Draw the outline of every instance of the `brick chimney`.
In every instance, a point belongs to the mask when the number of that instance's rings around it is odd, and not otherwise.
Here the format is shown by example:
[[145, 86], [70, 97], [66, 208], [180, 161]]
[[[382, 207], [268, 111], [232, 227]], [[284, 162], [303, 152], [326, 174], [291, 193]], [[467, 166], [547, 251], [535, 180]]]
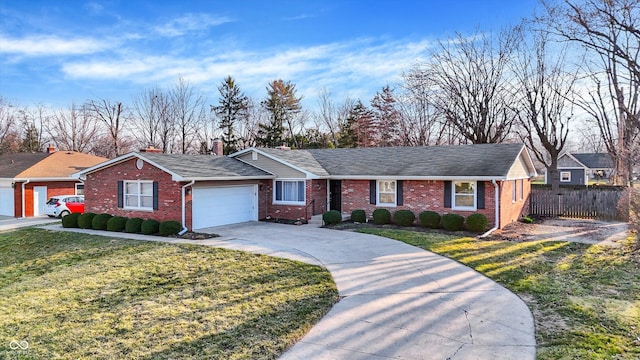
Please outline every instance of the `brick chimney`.
[[52, 153], [56, 152], [56, 148], [53, 145], [49, 144], [47, 149], [47, 153], [49, 154], [53, 154]]
[[212, 151], [213, 155], [219, 155], [219, 156], [223, 155], [223, 141], [219, 138], [215, 138], [212, 142]]
[[287, 144], [286, 143], [282, 143], [282, 145], [274, 147], [276, 148], [274, 149], [287, 150], [291, 150], [291, 147], [287, 146]]
[[141, 149], [138, 151], [145, 153], [143, 152], [150, 153], [160, 153], [163, 151], [160, 149], [156, 148], [152, 145], [150, 145], [145, 149]]

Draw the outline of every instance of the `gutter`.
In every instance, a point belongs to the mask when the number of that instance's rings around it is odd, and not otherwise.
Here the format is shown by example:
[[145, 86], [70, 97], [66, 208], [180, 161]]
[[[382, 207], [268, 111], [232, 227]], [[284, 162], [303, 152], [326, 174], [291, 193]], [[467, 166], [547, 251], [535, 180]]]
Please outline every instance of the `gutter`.
[[24, 182], [22, 182], [21, 186], [22, 190], [21, 195], [21, 202], [22, 218], [25, 218], [25, 205], [26, 207], [25, 200], [25, 196], [26, 184], [27, 184], [31, 181], [28, 179]]
[[495, 180], [491, 180], [491, 181], [494, 186], [495, 217], [495, 223], [494, 227], [490, 229], [483, 234], [478, 237], [482, 238], [489, 236], [492, 232], [493, 232], [499, 228], [499, 201], [500, 191], [499, 186]]
[[192, 186], [195, 182], [195, 180], [192, 180], [192, 181], [181, 187], [181, 193], [182, 207], [181, 211], [182, 219], [182, 224], [183, 228], [182, 229], [178, 234], [179, 235], [184, 235], [188, 230], [188, 229], [185, 224], [186, 222], [186, 212], [185, 193], [185, 189], [190, 186]]

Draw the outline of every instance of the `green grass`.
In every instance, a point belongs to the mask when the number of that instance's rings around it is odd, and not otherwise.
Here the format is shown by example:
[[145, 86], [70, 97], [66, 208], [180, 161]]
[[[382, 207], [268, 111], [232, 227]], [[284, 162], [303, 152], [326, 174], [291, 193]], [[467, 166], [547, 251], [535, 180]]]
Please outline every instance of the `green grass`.
[[536, 325], [537, 359], [640, 359], [640, 258], [634, 253], [631, 238], [625, 246], [618, 248], [563, 242], [540, 241], [528, 242], [488, 241], [466, 237], [462, 238], [450, 235], [399, 230], [367, 228], [358, 231], [392, 238], [452, 258], [488, 276], [520, 296], [527, 304], [534, 315]]
[[[298, 340], [325, 314], [338, 299], [337, 289], [329, 273], [319, 267], [282, 259], [203, 246], [166, 244], [34, 229], [0, 234], [0, 358], [21, 359], [274, 359]], [[11, 341], [28, 341], [28, 349], [11, 349]]]

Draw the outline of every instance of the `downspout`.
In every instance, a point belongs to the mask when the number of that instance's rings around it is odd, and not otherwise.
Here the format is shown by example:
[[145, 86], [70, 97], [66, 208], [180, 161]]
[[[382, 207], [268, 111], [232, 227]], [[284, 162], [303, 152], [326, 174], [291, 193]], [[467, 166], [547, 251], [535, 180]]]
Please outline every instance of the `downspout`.
[[494, 227], [490, 229], [486, 232], [484, 234], [480, 235], [480, 239], [489, 236], [491, 233], [499, 228], [499, 195], [500, 197], [499, 190], [499, 186], [495, 180], [491, 180], [491, 181], [494, 186], [494, 198], [495, 206], [494, 204], [495, 210], [495, 223]]
[[26, 183], [27, 185], [30, 181], [28, 178], [26, 181], [22, 183], [21, 188], [22, 188], [21, 197], [21, 202], [22, 218], [25, 218], [25, 205], [26, 207], [25, 201], [25, 197]]
[[181, 208], [182, 214], [182, 224], [183, 228], [182, 229], [178, 234], [180, 235], [184, 235], [188, 230], [188, 229], [185, 224], [186, 224], [186, 214], [185, 189], [190, 186], [192, 186], [195, 182], [195, 180], [192, 180], [192, 181], [185, 185], [181, 187], [181, 191], [182, 209]]

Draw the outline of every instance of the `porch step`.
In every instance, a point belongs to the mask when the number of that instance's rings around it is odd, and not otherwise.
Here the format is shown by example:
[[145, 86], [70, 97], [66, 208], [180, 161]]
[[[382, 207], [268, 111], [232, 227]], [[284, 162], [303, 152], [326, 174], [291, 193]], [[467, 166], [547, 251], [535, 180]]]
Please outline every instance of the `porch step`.
[[[311, 217], [307, 224], [315, 227], [320, 227], [325, 224], [324, 223], [322, 218], [323, 214], [319, 214]], [[342, 216], [342, 221], [346, 221], [350, 220], [350, 214], [347, 214], [343, 213]]]

